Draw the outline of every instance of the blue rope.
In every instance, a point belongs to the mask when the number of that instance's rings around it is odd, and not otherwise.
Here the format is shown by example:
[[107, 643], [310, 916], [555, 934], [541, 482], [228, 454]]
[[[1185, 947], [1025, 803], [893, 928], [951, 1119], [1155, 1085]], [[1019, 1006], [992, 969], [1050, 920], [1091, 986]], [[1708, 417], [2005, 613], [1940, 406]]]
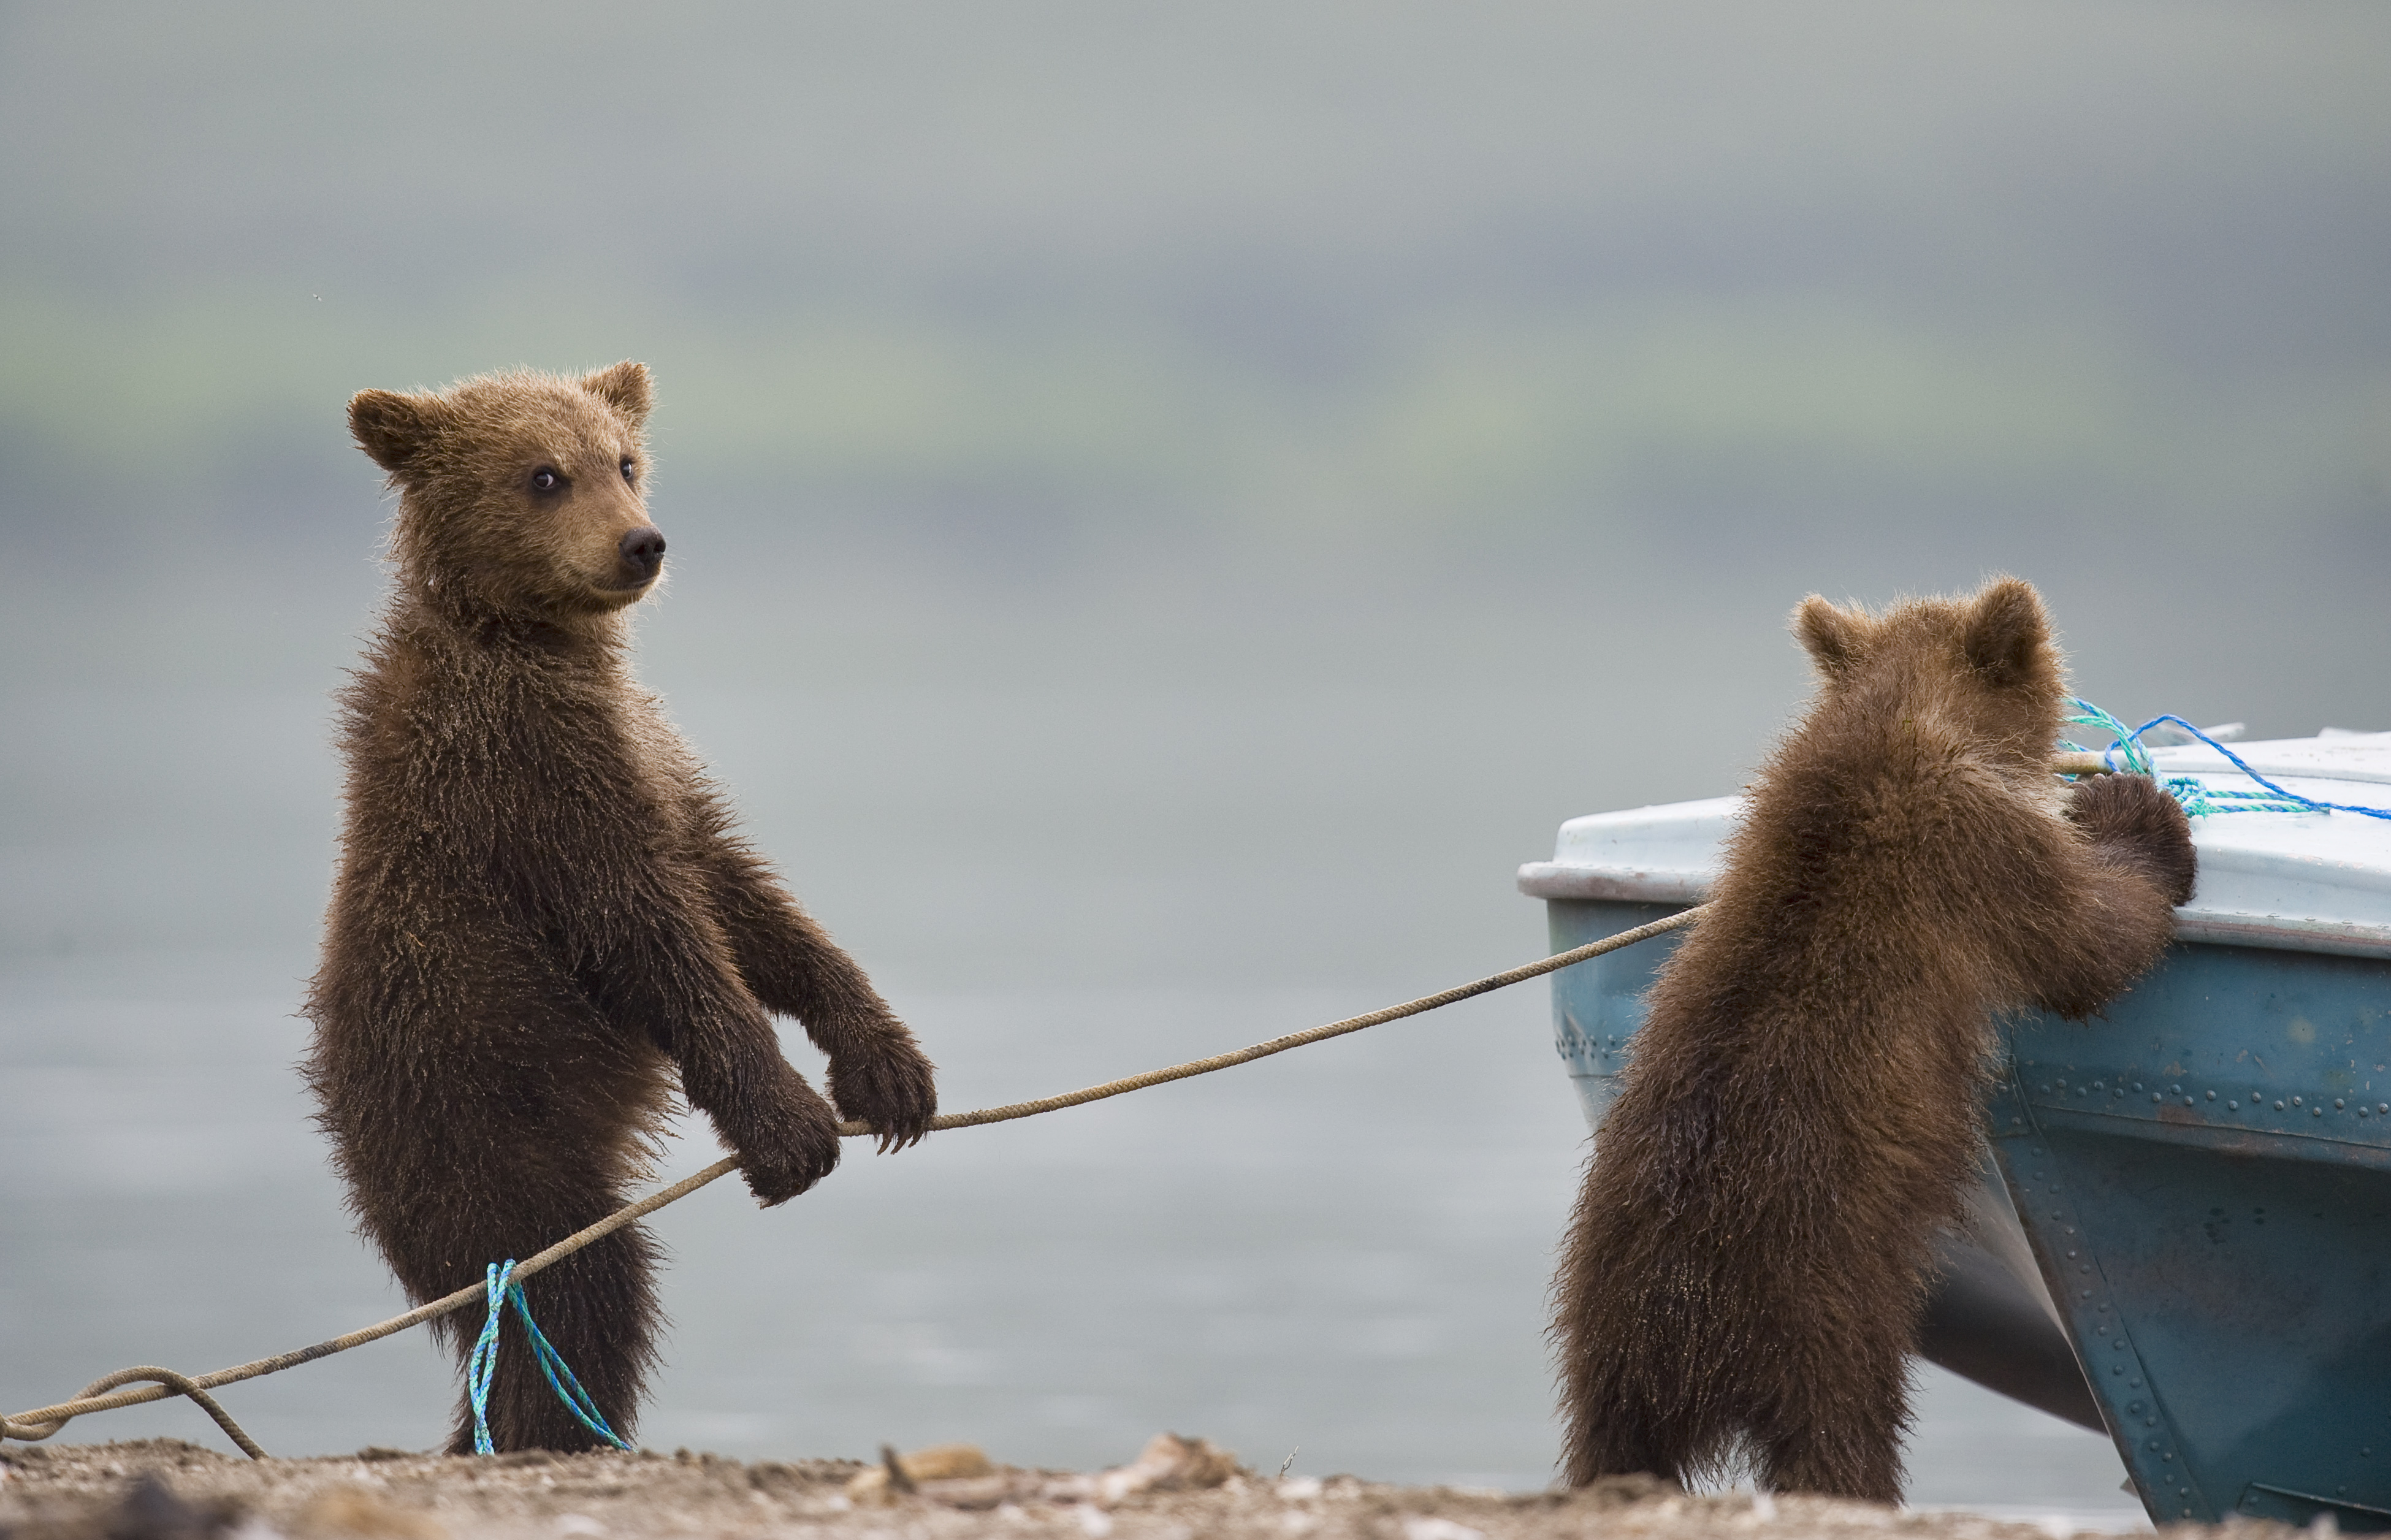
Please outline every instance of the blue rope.
[[[2164, 777], [2162, 786], [2181, 804], [2189, 817], [2238, 812], [2273, 812], [2294, 813], [2343, 811], [2391, 821], [2391, 809], [2317, 801], [2285, 790], [2257, 772], [2225, 745], [2178, 716], [2162, 714], [2138, 728], [2130, 728], [2100, 707], [2079, 698], [2073, 701], [2081, 714], [2064, 718], [2068, 723], [2097, 728], [2112, 733], [2113, 742], [2100, 753], [2109, 767], [2160, 779], [2140, 735], [2162, 724], [2173, 724], [2225, 757], [2241, 772], [2266, 789], [2265, 793], [2210, 789], [2195, 776]], [[2091, 752], [2063, 739], [2061, 746], [2078, 752]], [[2120, 768], [2117, 756], [2122, 753], [2125, 763]]]
[[532, 1347], [535, 1359], [554, 1392], [581, 1424], [614, 1448], [629, 1453], [633, 1447], [613, 1430], [597, 1406], [556, 1349], [549, 1343], [532, 1317], [522, 1286], [511, 1279], [516, 1262], [511, 1259], [501, 1264], [489, 1264], [485, 1276], [488, 1314], [467, 1363], [467, 1387], [474, 1416], [476, 1454], [487, 1456], [497, 1453], [487, 1427], [486, 1402], [497, 1366], [503, 1306], [511, 1300]]

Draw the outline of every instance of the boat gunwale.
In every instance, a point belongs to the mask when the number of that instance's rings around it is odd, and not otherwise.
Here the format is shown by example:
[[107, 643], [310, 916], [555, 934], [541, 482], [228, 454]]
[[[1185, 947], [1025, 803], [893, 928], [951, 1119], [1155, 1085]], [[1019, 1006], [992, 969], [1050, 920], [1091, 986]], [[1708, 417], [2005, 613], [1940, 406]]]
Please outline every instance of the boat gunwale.
[[[2391, 959], [2391, 925], [2227, 911], [2187, 909], [2178, 911], [2178, 941]], [[1691, 905], [1705, 901], [1712, 876], [1709, 873], [1674, 869], [1592, 866], [1541, 861], [1521, 865], [1516, 882], [1521, 894], [1549, 901], [1607, 901]]]

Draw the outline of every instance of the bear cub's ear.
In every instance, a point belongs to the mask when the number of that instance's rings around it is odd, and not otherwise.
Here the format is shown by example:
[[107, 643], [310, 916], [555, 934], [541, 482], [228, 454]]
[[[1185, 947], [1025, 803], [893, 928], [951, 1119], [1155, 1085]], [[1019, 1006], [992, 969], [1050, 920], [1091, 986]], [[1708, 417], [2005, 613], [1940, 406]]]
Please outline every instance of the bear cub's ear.
[[1839, 608], [1815, 593], [1799, 605], [1793, 616], [1793, 629], [1823, 678], [1840, 681], [1855, 671], [1860, 662], [1868, 627], [1866, 615]]
[[353, 395], [348, 408], [349, 423], [356, 443], [380, 466], [394, 476], [401, 474], [436, 431], [445, 408], [435, 398], [368, 389]]
[[643, 363], [628, 360], [583, 377], [581, 387], [613, 406], [635, 429], [642, 426], [651, 409], [653, 392], [651, 375]]
[[2049, 645], [2049, 624], [2037, 590], [2020, 578], [2001, 577], [1988, 584], [1976, 597], [1965, 626], [1963, 646], [1969, 665], [1997, 685], [2018, 685], [2035, 677]]

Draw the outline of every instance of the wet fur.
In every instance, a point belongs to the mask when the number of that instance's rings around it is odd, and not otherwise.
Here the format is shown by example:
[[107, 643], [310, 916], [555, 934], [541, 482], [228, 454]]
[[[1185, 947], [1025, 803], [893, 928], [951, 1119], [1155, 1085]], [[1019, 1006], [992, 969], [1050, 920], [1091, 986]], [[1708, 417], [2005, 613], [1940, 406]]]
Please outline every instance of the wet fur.
[[[523, 1258], [620, 1206], [679, 1091], [741, 1158], [747, 1184], [768, 1205], [802, 1193], [837, 1163], [837, 1113], [782, 1056], [769, 1015], [793, 1016], [828, 1056], [831, 1100], [883, 1132], [883, 1145], [917, 1140], [936, 1110], [932, 1067], [865, 977], [734, 833], [726, 803], [627, 669], [625, 610], [654, 584], [620, 543], [643, 526], [648, 373], [630, 363], [575, 381], [526, 373], [477, 378], [436, 395], [363, 392], [351, 405], [353, 434], [401, 493], [392, 542], [396, 582], [360, 669], [341, 697], [346, 817], [339, 874], [308, 1008], [317, 1031], [306, 1068], [355, 1213], [415, 1301], [481, 1281], [487, 1262]], [[618, 1433], [630, 1436], [659, 1326], [652, 1240], [635, 1226], [603, 1239], [525, 1284], [535, 1315]], [[499, 1450], [596, 1446], [544, 1383], [510, 1314], [488, 1412]], [[460, 1403], [450, 1450], [472, 1449], [471, 1411]], [[553, 468], [562, 487], [537, 493], [528, 478]], [[449, 1340], [461, 1349], [475, 1329], [450, 1316]]]
[[1555, 1288], [1569, 1484], [1645, 1470], [1682, 1480], [1718, 1476], [1746, 1458], [1764, 1487], [1897, 1503], [1910, 1355], [1928, 1288], [1932, 1228], [1959, 1218], [1977, 1145], [1996, 1009], [2028, 1006], [2079, 1019], [2097, 1011], [2160, 957], [2193, 883], [2194, 859], [2185, 815], [2148, 779], [2102, 776], [2067, 789], [2047, 769], [2064, 703], [2061, 666], [2039, 599], [2026, 583], [2004, 578], [1970, 599], [1907, 602], [1879, 616], [1809, 599], [1794, 624], [1821, 677], [1810, 713], [1764, 768], [1707, 908], [1654, 987], [1622, 1092], [1607, 1118], [1574, 1214]]

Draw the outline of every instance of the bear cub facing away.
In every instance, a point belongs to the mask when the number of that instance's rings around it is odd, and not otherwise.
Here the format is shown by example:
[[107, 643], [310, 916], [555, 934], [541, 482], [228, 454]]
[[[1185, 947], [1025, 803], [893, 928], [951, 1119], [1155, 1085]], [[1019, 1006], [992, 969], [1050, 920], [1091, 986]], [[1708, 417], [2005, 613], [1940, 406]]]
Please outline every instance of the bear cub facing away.
[[[838, 1112], [872, 1126], [884, 1149], [919, 1140], [936, 1111], [933, 1067], [854, 962], [793, 900], [762, 860], [734, 834], [726, 802], [627, 670], [626, 611], [658, 581], [665, 545], [641, 499], [649, 373], [630, 362], [575, 381], [526, 372], [478, 377], [434, 395], [361, 392], [349, 405], [352, 434], [401, 495], [391, 542], [395, 582], [361, 669], [341, 697], [345, 812], [340, 867], [307, 1011], [317, 1029], [306, 1068], [355, 1214], [417, 1302], [479, 1282], [487, 1263], [526, 1256], [621, 1206], [678, 1092], [709, 1118], [765, 1205], [804, 1193], [839, 1159]], [[617, 1433], [631, 1433], [659, 1323], [650, 1237], [631, 1226], [525, 1282], [534, 1314]], [[511, 1312], [487, 1409], [498, 1449], [584, 1450], [599, 1444], [549, 1390]], [[829, 1058], [828, 1102], [782, 1056], [769, 1015], [794, 1016]], [[472, 1449], [472, 1409], [461, 1402], [450, 1451]], [[474, 1332], [449, 1316], [447, 1339], [461, 1353]]]
[[2195, 860], [2183, 811], [2150, 779], [2103, 775], [2066, 787], [2048, 769], [2065, 707], [2061, 666], [2038, 595], [2023, 581], [2001, 579], [1969, 599], [1908, 602], [1877, 616], [1810, 598], [1794, 621], [1820, 678], [1813, 707], [1760, 773], [1708, 906], [1653, 988], [1622, 1094], [1606, 1120], [1575, 1210], [1555, 1288], [1568, 1482], [1643, 1470], [1675, 1478], [1721, 1474], [1741, 1456], [1764, 1487], [1898, 1503], [1907, 1376], [1928, 1285], [1932, 1228], [1960, 1218], [1992, 1056], [1991, 1011], [2028, 1006], [2082, 1019], [2158, 960], [2193, 886]]

